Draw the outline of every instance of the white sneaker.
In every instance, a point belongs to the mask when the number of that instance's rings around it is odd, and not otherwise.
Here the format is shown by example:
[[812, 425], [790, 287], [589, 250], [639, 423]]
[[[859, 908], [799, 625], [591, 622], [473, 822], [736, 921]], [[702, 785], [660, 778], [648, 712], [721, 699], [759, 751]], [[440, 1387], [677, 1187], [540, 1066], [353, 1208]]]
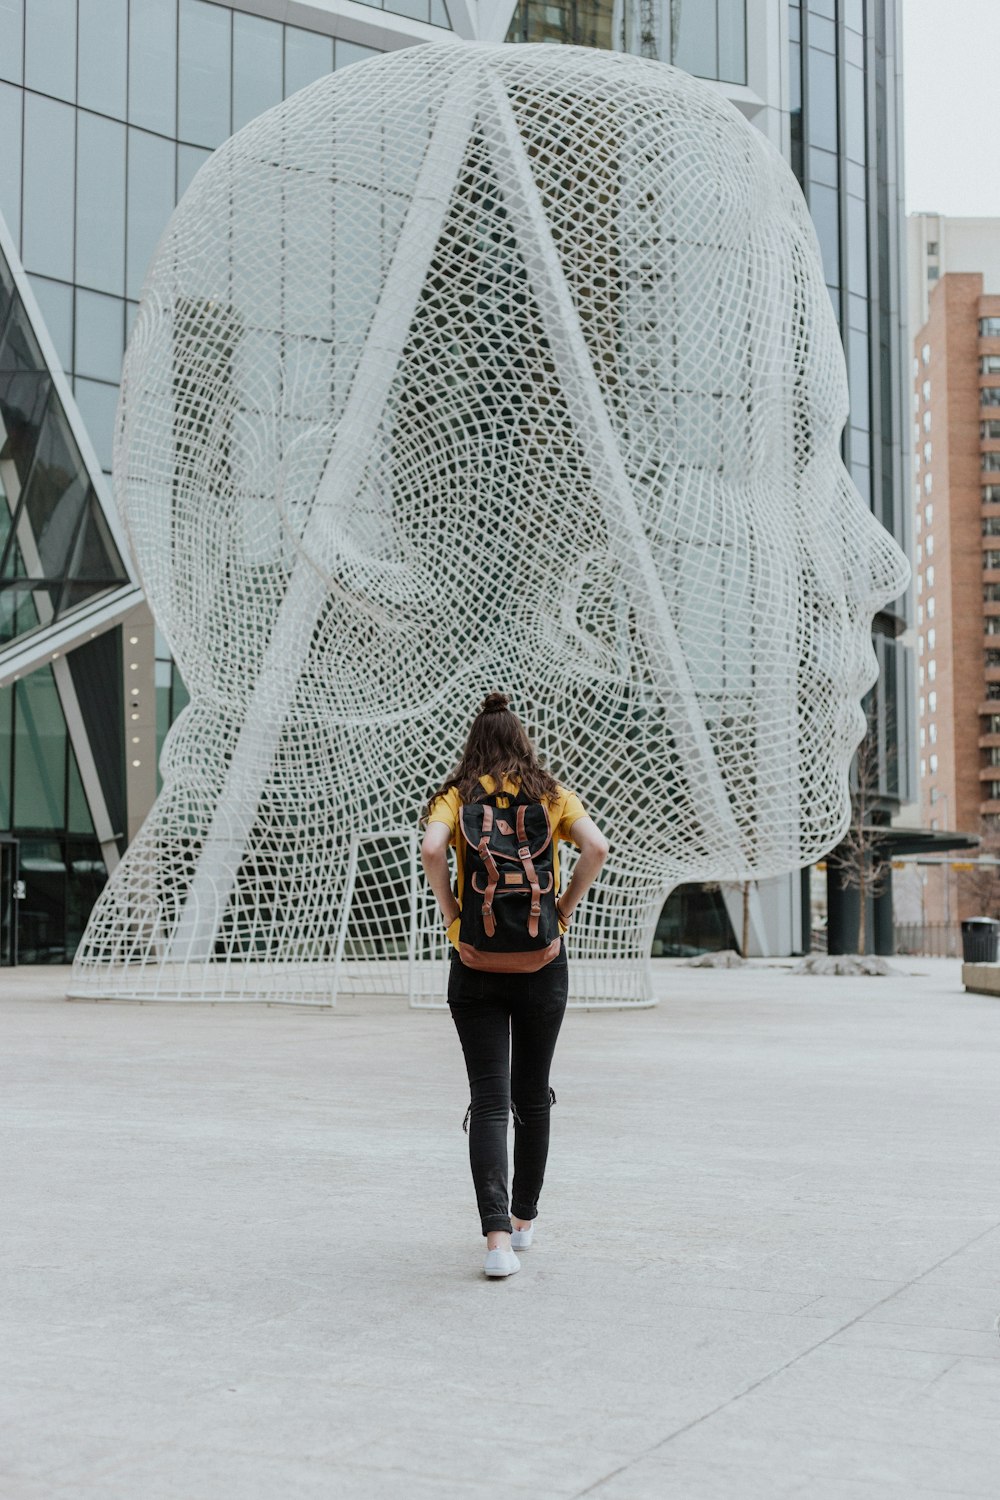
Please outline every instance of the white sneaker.
[[498, 1248], [487, 1250], [484, 1263], [484, 1271], [486, 1276], [492, 1278], [505, 1277], [519, 1271], [520, 1265], [518, 1258], [512, 1251]]
[[536, 1220], [531, 1220], [527, 1229], [513, 1229], [511, 1235], [511, 1247], [518, 1250], [525, 1249], [531, 1246], [534, 1235]]

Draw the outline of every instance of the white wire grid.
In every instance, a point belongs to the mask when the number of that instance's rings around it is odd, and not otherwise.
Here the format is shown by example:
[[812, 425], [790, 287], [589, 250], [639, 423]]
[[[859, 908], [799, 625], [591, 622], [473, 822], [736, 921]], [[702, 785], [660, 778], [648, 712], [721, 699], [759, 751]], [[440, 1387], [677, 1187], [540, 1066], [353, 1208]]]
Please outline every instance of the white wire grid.
[[178, 207], [151, 265], [126, 358], [113, 461], [117, 497], [150, 602], [192, 696], [163, 749], [163, 792], [97, 905], [75, 964], [73, 994], [329, 1002], [336, 991], [405, 990], [413, 1003], [444, 1003], [444, 939], [416, 863], [417, 810], [453, 762], [484, 690], [505, 689], [559, 778], [578, 792], [611, 841], [610, 860], [573, 924], [571, 1004], [650, 1004], [650, 941], [665, 896], [681, 880], [766, 878], [826, 853], [847, 826], [847, 767], [865, 726], [859, 702], [876, 675], [870, 620], [908, 581], [904, 556], [855, 491], [838, 453], [848, 403], [844, 361], [814, 232], [795, 178], [776, 150], [708, 85], [659, 62], [580, 48], [447, 44], [398, 51], [326, 77], [250, 123], [208, 159]]

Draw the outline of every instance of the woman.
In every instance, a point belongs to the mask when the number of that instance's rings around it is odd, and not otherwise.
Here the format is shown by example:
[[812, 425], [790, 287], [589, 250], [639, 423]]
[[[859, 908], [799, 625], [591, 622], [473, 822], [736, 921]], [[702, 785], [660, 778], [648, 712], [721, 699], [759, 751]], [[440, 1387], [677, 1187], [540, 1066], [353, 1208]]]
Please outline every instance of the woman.
[[[487, 1251], [483, 1270], [488, 1277], [505, 1277], [521, 1269], [515, 1249], [531, 1245], [549, 1144], [549, 1111], [556, 1098], [549, 1085], [549, 1068], [567, 1003], [568, 969], [564, 938], [560, 936], [556, 956], [533, 972], [490, 972], [468, 966], [458, 954], [466, 862], [459, 818], [463, 807], [488, 798], [502, 811], [515, 796], [545, 805], [552, 833], [553, 890], [559, 892], [558, 841], [569, 840], [581, 850], [571, 881], [557, 899], [558, 933], [566, 933], [571, 916], [602, 867], [609, 845], [576, 796], [557, 783], [542, 766], [524, 728], [502, 693], [491, 693], [475, 717], [459, 764], [425, 808], [421, 859], [453, 944], [447, 1000], [464, 1052], [472, 1096], [468, 1112], [470, 1163]], [[510, 1110], [514, 1113], [514, 1175], [512, 1199], [508, 1206], [507, 1128]], [[456, 847], [456, 892], [450, 887], [447, 848]]]

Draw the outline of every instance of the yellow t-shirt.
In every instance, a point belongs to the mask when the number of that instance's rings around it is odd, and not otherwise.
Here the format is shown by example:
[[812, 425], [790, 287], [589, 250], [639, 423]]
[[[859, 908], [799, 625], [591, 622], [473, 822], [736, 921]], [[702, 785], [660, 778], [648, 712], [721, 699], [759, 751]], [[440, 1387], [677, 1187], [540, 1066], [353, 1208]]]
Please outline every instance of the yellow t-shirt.
[[[558, 894], [560, 887], [558, 846], [560, 839], [572, 842], [570, 832], [573, 822], [586, 815], [582, 802], [575, 794], [558, 784], [555, 797], [546, 804], [553, 832], [553, 866], [554, 888]], [[456, 893], [460, 908], [463, 900], [465, 875], [464, 860], [464, 844], [459, 834], [459, 815], [461, 802], [457, 788], [453, 787], [444, 795], [436, 799], [430, 810], [428, 822], [440, 822], [449, 827], [451, 835], [449, 842], [455, 848], [457, 870]], [[457, 950], [460, 918], [456, 918], [448, 929], [448, 938]], [[494, 779], [488, 775], [480, 778], [483, 788], [491, 795], [495, 789]], [[503, 793], [516, 794], [518, 786], [507, 778], [503, 786]], [[566, 927], [560, 922], [560, 932], [566, 932]]]

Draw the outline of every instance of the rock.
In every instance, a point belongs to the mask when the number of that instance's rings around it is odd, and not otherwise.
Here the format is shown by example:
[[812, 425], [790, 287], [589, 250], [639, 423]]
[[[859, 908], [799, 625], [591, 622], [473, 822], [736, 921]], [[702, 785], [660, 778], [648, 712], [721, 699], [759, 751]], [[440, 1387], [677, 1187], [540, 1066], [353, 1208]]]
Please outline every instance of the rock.
[[897, 975], [900, 971], [892, 967], [883, 957], [871, 955], [836, 955], [814, 954], [804, 958], [791, 969], [790, 973], [799, 974], [846, 976], [871, 976], [876, 977]]

